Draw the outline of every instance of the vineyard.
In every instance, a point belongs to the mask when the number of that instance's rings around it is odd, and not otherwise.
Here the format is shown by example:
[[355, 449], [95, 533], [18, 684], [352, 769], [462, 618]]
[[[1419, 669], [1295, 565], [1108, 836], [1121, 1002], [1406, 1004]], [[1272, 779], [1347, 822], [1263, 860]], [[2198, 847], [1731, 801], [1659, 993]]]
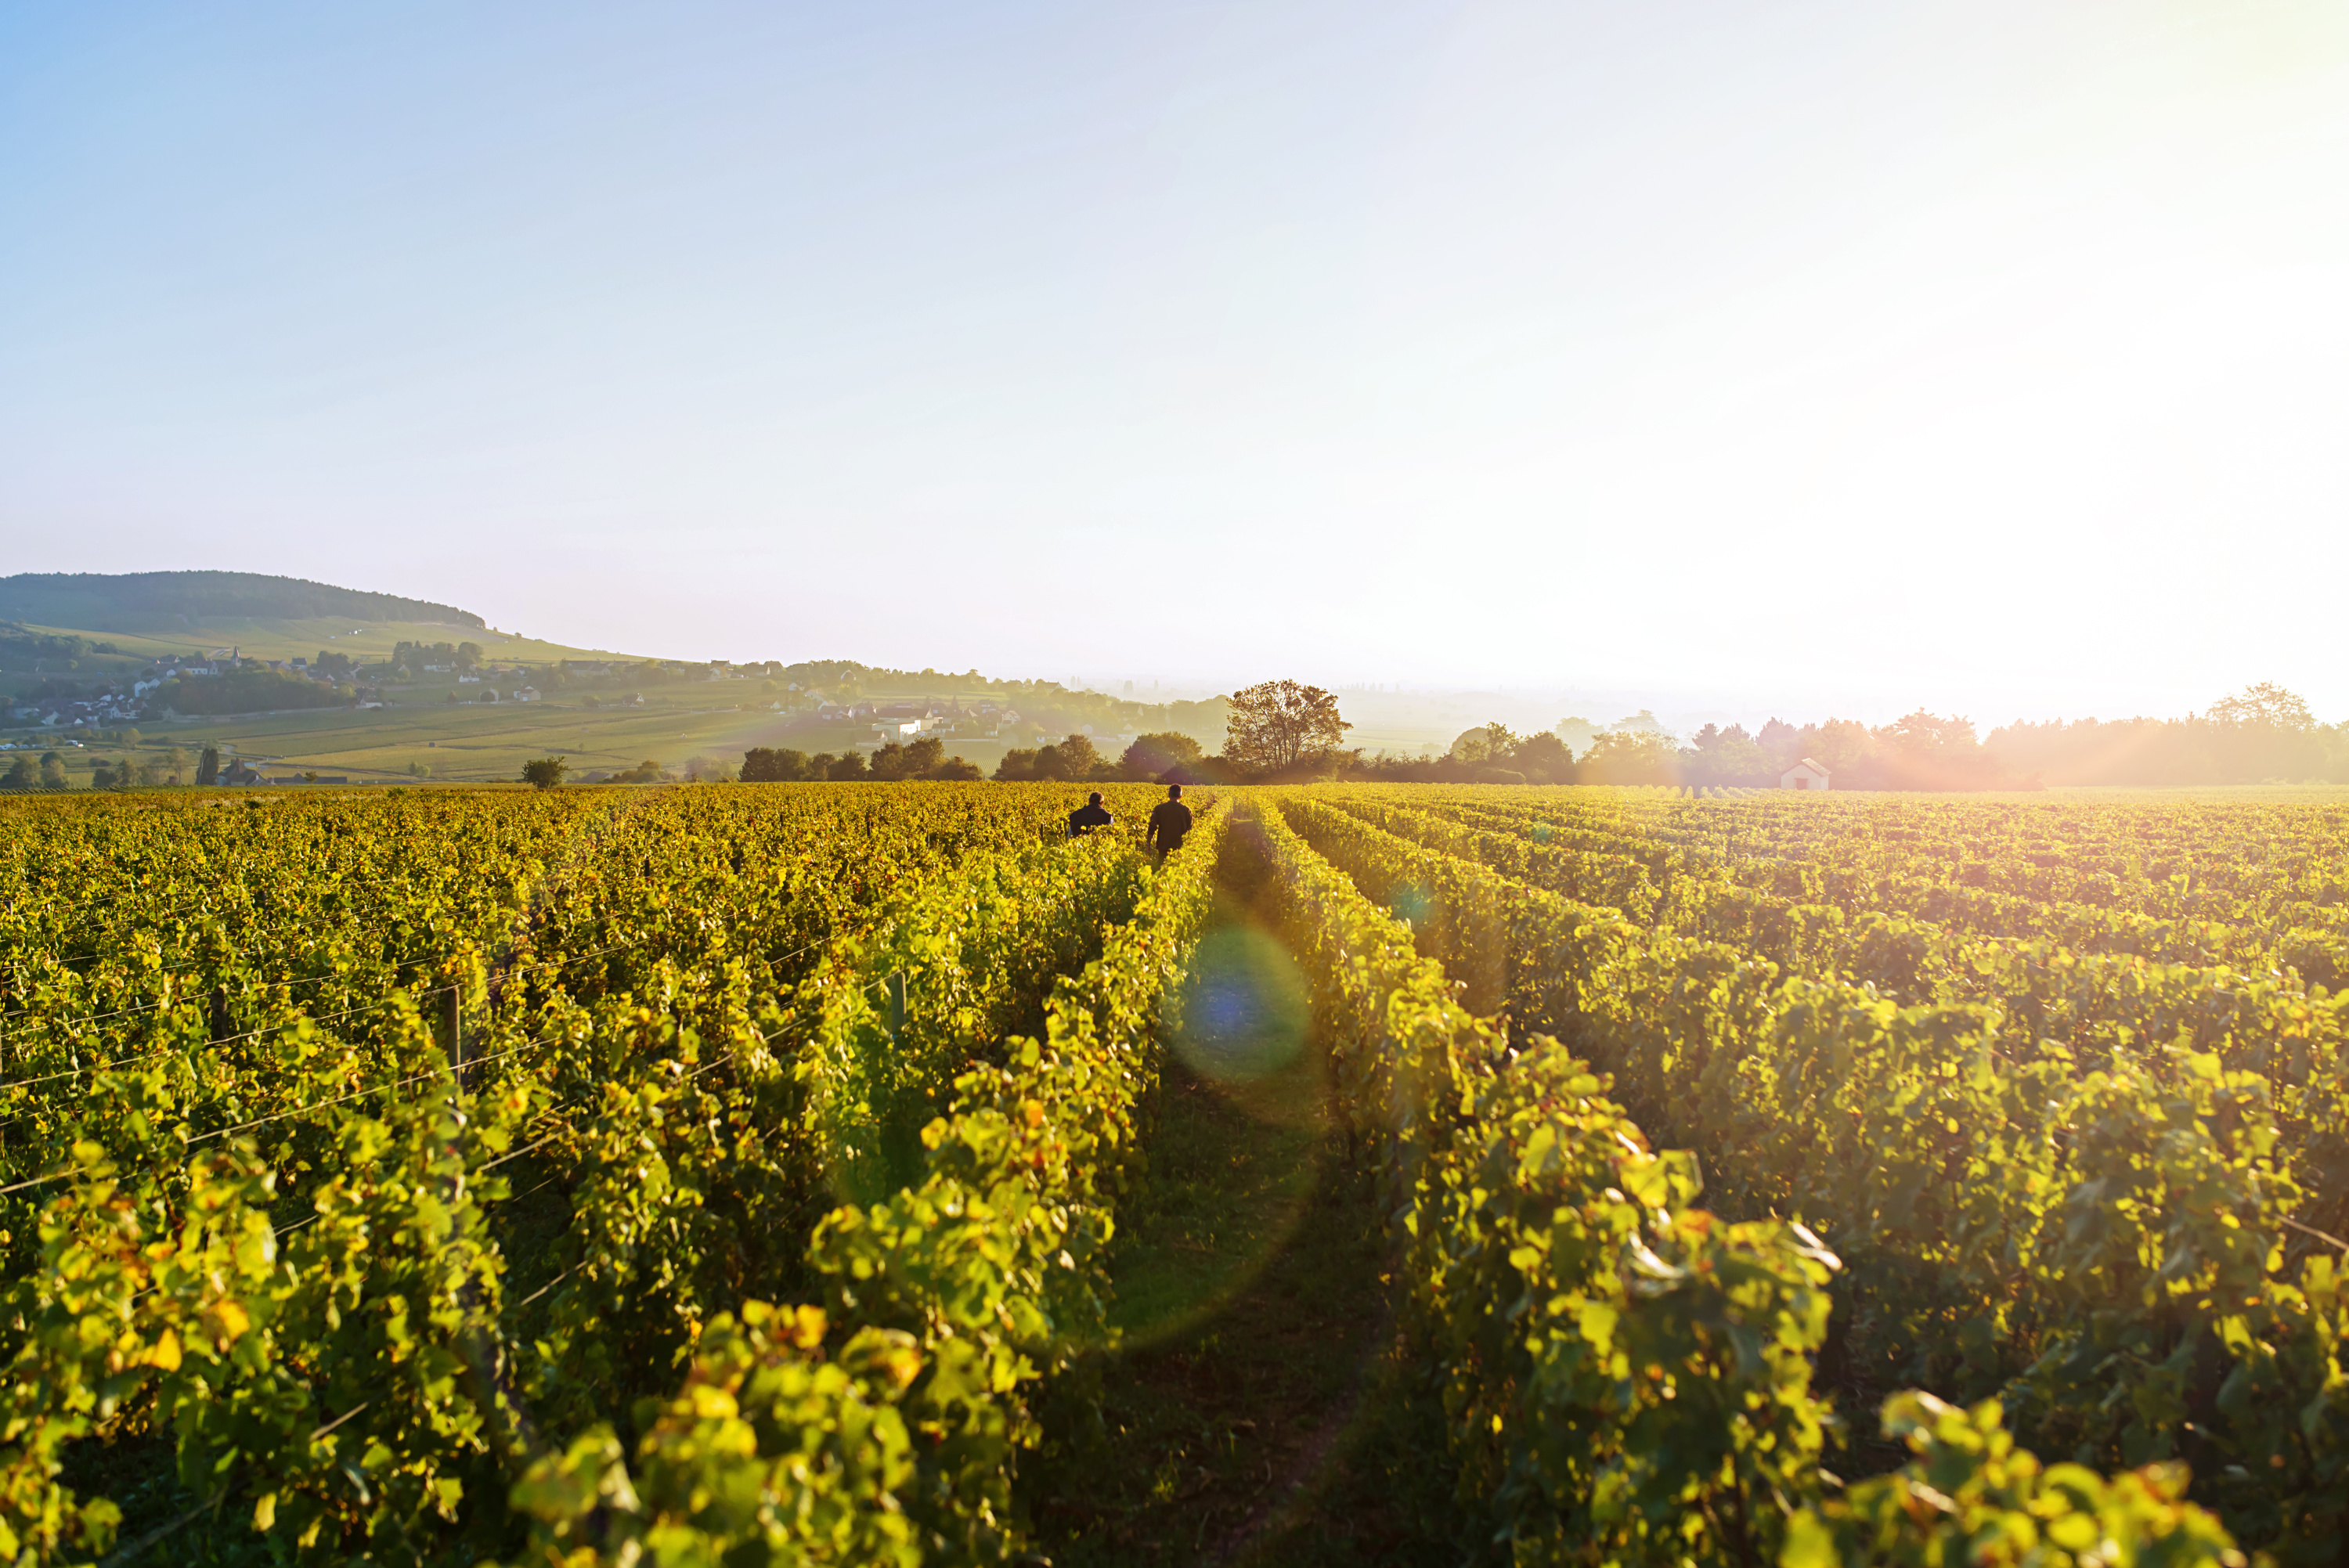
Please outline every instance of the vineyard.
[[1061, 787], [927, 783], [262, 799], [144, 795], [0, 803], [0, 1248], [7, 1258], [0, 1558], [26, 1563], [947, 1563], [1041, 1560], [1039, 1479], [1076, 1460], [1061, 1418], [1114, 1363], [1122, 1218], [1152, 1189], [1156, 1118], [1195, 949], [1216, 921], [1242, 918], [1278, 937], [1304, 977], [1330, 1119], [1378, 1224], [1398, 1332], [1445, 1433], [1441, 1462], [1489, 1561], [1527, 1563], [2334, 1562], [2349, 1539], [2348, 1105], [2341, 992], [2349, 966], [2349, 813], [2318, 806], [1682, 795], [1665, 789], [1360, 786], [1223, 790], [1163, 862], [1139, 839], [1154, 789], [1110, 786], [1115, 829], [1068, 841]]

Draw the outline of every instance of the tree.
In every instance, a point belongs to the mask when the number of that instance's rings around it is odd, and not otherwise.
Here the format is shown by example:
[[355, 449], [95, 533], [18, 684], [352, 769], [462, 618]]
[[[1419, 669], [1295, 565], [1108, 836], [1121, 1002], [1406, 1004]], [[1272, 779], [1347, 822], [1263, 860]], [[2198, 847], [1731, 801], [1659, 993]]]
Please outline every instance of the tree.
[[1232, 694], [1224, 754], [1246, 769], [1275, 772], [1334, 750], [1350, 725], [1340, 719], [1337, 698], [1326, 690], [1288, 680], [1264, 682]]
[[217, 747], [208, 745], [202, 750], [196, 770], [196, 783], [201, 786], [212, 786], [218, 784], [221, 769], [221, 758]]
[[1554, 731], [1541, 731], [1525, 738], [1515, 746], [1512, 759], [1532, 782], [1566, 783], [1574, 779], [1574, 760], [1572, 751]]
[[2323, 744], [2305, 700], [2280, 686], [2264, 681], [2212, 705], [2201, 726], [2220, 777], [2242, 781], [2313, 778], [2328, 770]]
[[877, 748], [870, 761], [871, 776], [877, 780], [895, 780], [909, 776], [905, 748], [900, 742], [889, 741]]
[[1773, 716], [1764, 725], [1754, 739], [1768, 758], [1781, 771], [1800, 758], [1801, 731], [1795, 726]]
[[977, 765], [959, 756], [944, 758], [927, 776], [933, 779], [975, 781], [983, 778]]
[[61, 758], [55, 751], [44, 753], [40, 760], [40, 781], [43, 788], [52, 789], [64, 789], [68, 786]]
[[828, 778], [834, 781], [859, 781], [868, 778], [867, 761], [861, 753], [850, 751], [833, 761], [828, 772]]
[[1978, 745], [1974, 726], [1969, 717], [1942, 718], [1920, 708], [1875, 731], [1877, 740], [1912, 756], [1931, 757], [1953, 751], [1971, 754]]
[[1587, 749], [1601, 727], [1593, 721], [1581, 717], [1568, 717], [1560, 719], [1553, 727], [1552, 733], [1556, 734], [1570, 750], [1578, 755]]
[[924, 735], [918, 737], [905, 748], [906, 776], [914, 778], [935, 778], [944, 758], [944, 742], [936, 736]]
[[37, 775], [35, 766], [31, 758], [21, 756], [14, 759], [5, 777], [0, 779], [0, 785], [11, 789], [29, 789], [35, 784]]
[[2299, 732], [2313, 730], [2316, 724], [2305, 699], [2273, 683], [2264, 681], [2246, 687], [2242, 692], [2213, 703], [2207, 717], [2213, 723], [2256, 727]]
[[1092, 779], [1104, 762], [1091, 739], [1084, 735], [1072, 733], [1047, 750], [1057, 749], [1060, 769], [1052, 776], [1071, 781], [1084, 781]]
[[1797, 758], [1807, 756], [1833, 775], [1846, 771], [1868, 758], [1874, 750], [1874, 739], [1867, 727], [1857, 721], [1831, 718], [1820, 725], [1806, 726], [1801, 732]]
[[1154, 780], [1174, 769], [1195, 765], [1203, 755], [1199, 742], [1188, 735], [1170, 731], [1139, 735], [1127, 748], [1120, 760], [1119, 769], [1130, 780]]
[[525, 761], [522, 770], [522, 780], [541, 790], [553, 790], [563, 784], [567, 766], [566, 758], [556, 756]]
[[1465, 763], [1503, 763], [1512, 758], [1519, 743], [1518, 738], [1503, 724], [1494, 721], [1463, 732], [1453, 743], [1450, 753], [1454, 759]]
[[1691, 748], [1682, 754], [1686, 783], [1717, 785], [1764, 784], [1770, 782], [1774, 768], [1758, 745], [1741, 726], [1733, 725], [1724, 731], [1709, 723], [1694, 737]]
[[998, 781], [1027, 781], [1037, 778], [1038, 751], [1028, 748], [1008, 748], [999, 762], [993, 777]]
[[742, 782], [784, 782], [803, 780], [811, 775], [808, 756], [799, 750], [754, 748], [745, 752], [740, 776]]
[[1653, 731], [1618, 729], [1599, 733], [1580, 762], [1580, 776], [1587, 782], [1623, 784], [1678, 783], [1678, 764], [1668, 738]]

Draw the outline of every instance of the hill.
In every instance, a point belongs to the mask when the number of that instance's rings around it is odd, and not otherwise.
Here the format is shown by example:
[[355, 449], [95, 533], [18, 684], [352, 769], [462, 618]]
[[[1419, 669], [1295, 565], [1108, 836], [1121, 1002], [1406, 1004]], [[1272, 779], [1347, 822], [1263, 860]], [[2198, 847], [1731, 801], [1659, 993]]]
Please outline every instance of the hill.
[[23, 573], [0, 579], [0, 618], [36, 624], [101, 631], [164, 633], [203, 626], [222, 619], [339, 620], [420, 623], [484, 629], [482, 616], [449, 605], [285, 577], [214, 570], [113, 574]]
[[581, 776], [633, 769], [647, 759], [677, 770], [698, 758], [729, 764], [757, 746], [838, 753], [877, 746], [876, 703], [960, 714], [942, 737], [952, 752], [990, 770], [1010, 746], [1033, 746], [1086, 727], [1116, 748], [1135, 732], [1179, 728], [1212, 749], [1223, 738], [1221, 703], [1135, 701], [1040, 681], [988, 679], [977, 671], [896, 670], [843, 660], [709, 662], [646, 658], [547, 643], [488, 627], [482, 616], [447, 604], [252, 573], [191, 572], [118, 574], [26, 574], [0, 580], [0, 750], [61, 748], [78, 788], [103, 757], [132, 756], [168, 777], [205, 746], [265, 769], [367, 779], [511, 779], [531, 757], [565, 755]]
[[0, 579], [0, 622], [19, 627], [16, 640], [80, 637], [83, 646], [73, 651], [85, 672], [109, 669], [108, 655], [136, 664], [233, 645], [249, 657], [288, 660], [331, 648], [357, 658], [388, 657], [399, 644], [470, 640], [513, 659], [539, 662], [572, 657], [609, 658], [611, 650], [581, 648], [493, 631], [481, 614], [453, 605], [282, 576], [219, 570], [121, 573], [23, 573]]

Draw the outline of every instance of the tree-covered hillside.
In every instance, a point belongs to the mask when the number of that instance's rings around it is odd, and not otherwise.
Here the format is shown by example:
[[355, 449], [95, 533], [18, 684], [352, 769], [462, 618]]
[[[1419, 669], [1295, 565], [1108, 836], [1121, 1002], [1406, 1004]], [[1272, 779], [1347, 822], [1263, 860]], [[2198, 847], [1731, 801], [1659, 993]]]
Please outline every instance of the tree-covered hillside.
[[341, 616], [355, 620], [437, 623], [483, 628], [482, 616], [449, 605], [280, 576], [219, 571], [187, 571], [108, 574], [24, 573], [0, 579], [0, 617], [38, 625], [127, 632], [203, 625], [209, 620], [233, 617], [297, 619]]

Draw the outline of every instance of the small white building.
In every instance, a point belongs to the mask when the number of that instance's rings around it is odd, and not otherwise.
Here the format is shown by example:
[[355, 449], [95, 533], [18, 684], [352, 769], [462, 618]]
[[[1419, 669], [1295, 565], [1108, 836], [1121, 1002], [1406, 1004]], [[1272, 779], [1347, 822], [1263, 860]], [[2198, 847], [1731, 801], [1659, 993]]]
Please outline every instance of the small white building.
[[1826, 790], [1829, 788], [1829, 775], [1826, 769], [1814, 760], [1806, 757], [1782, 775], [1779, 788], [1785, 789]]
[[512, 700], [526, 703], [539, 700], [540, 695], [535, 686], [524, 686], [516, 688], [512, 693]]

